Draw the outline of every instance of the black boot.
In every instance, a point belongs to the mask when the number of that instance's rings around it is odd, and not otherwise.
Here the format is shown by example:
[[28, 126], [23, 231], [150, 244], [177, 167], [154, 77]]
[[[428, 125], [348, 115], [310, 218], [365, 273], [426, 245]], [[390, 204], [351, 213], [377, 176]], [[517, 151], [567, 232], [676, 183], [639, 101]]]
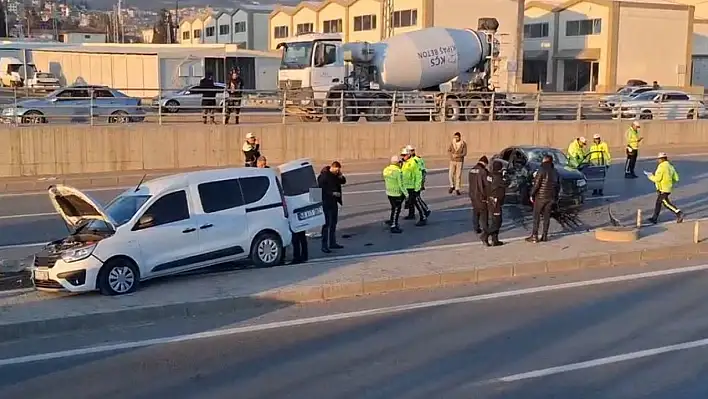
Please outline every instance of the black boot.
[[504, 243], [498, 239], [498, 234], [494, 234], [491, 236], [492, 240], [492, 246], [500, 246], [504, 245]]
[[548, 238], [547, 234], [543, 234], [540, 239], [541, 242], [548, 242]]
[[393, 226], [390, 228], [390, 232], [394, 234], [401, 234], [403, 232], [400, 228], [399, 226]]
[[598, 191], [598, 195], [600, 196], [604, 196], [604, 191], [603, 189], [599, 189]]
[[528, 242], [533, 243], [537, 243], [538, 241], [538, 237], [536, 235], [532, 235], [532, 236], [526, 238], [525, 241]]
[[415, 226], [420, 227], [427, 225], [427, 219], [421, 218], [415, 225]]
[[489, 242], [489, 235], [485, 232], [484, 232], [480, 235], [480, 239], [483, 244], [488, 247], [492, 246], [491, 245]]

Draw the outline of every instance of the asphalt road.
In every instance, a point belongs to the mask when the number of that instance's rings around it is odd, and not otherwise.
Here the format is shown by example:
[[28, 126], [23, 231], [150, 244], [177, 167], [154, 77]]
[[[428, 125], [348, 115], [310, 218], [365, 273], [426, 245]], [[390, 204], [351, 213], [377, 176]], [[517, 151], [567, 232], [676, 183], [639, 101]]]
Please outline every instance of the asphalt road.
[[[536, 399], [558, 398], [689, 399], [707, 397], [708, 315], [708, 265], [702, 265], [700, 271], [676, 269], [668, 276], [659, 264], [643, 268], [616, 268], [433, 291], [421, 291], [297, 306], [281, 303], [256, 303], [227, 315], [160, 320], [151, 323], [36, 337], [0, 343], [0, 398], [270, 398], [329, 398], [344, 399], [387, 398]], [[576, 281], [577, 286], [558, 289], [558, 285]], [[632, 273], [645, 273], [630, 279], [616, 277]]]
[[[379, 174], [350, 176], [344, 194], [338, 229], [344, 249], [332, 255], [351, 255], [472, 242], [478, 240], [471, 230], [472, 219], [467, 194], [456, 196], [447, 194], [448, 181], [446, 172], [430, 173], [424, 197], [433, 212], [426, 227], [414, 227], [411, 221], [402, 221], [403, 235], [391, 235], [382, 222], [388, 218], [389, 206]], [[56, 216], [46, 195], [40, 194], [0, 196], [0, 256], [7, 259], [25, 254], [32, 249], [28, 246], [63, 237], [67, 230], [60, 218]], [[603, 198], [588, 198], [581, 219], [584, 225], [575, 232], [609, 224], [608, 207], [612, 209], [614, 215], [627, 223], [634, 223], [637, 209], [643, 209], [645, 217], [649, 216], [655, 201], [654, 185], [643, 177], [635, 180], [623, 179], [623, 164], [615, 164], [610, 169]], [[702, 156], [680, 157], [673, 160], [682, 180], [671, 198], [691, 218], [708, 217], [708, 203], [705, 198], [708, 187], [708, 154]], [[521, 212], [516, 206], [505, 209], [505, 218], [501, 239], [528, 235], [531, 227], [530, 212]], [[107, 202], [123, 190], [102, 189], [87, 192], [99, 201]], [[655, 170], [655, 160], [638, 162], [637, 170]], [[322, 256], [316, 242], [310, 242], [312, 258]], [[660, 220], [667, 221], [674, 217], [664, 210]], [[552, 224], [553, 232], [564, 232], [559, 226]]]

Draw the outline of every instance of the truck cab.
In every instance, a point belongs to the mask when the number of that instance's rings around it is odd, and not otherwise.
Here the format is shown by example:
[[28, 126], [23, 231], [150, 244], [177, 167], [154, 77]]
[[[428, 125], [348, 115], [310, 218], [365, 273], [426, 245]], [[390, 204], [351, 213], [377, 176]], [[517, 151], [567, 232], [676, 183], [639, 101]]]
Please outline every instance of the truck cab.
[[284, 106], [294, 113], [302, 114], [306, 118], [317, 113], [315, 109], [321, 108], [329, 90], [334, 86], [341, 84], [346, 73], [344, 60], [341, 49], [343, 37], [339, 34], [328, 34], [310, 33], [286, 39], [279, 43], [277, 48], [282, 50], [281, 64], [278, 73], [279, 89], [285, 91], [285, 102]]
[[0, 82], [3, 87], [23, 87], [27, 79], [35, 76], [36, 72], [36, 68], [34, 64], [30, 63], [25, 63], [18, 59], [13, 57], [0, 57]]

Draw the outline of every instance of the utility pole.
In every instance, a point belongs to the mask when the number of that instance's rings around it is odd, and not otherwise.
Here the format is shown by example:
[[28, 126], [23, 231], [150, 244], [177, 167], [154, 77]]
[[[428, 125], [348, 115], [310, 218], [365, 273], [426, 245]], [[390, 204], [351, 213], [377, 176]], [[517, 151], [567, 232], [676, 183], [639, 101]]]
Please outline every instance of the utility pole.
[[394, 8], [394, 0], [382, 0], [382, 18], [383, 20], [382, 39], [386, 39], [394, 35], [394, 26], [393, 22]]

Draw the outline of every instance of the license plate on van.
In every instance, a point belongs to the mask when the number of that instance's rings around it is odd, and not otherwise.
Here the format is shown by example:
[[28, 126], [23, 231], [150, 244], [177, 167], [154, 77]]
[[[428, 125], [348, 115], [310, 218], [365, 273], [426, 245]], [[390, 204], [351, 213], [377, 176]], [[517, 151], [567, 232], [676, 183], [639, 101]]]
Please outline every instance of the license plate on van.
[[312, 209], [301, 212], [298, 212], [297, 216], [299, 221], [301, 221], [315, 217], [320, 215], [324, 212], [322, 207], [318, 207], [313, 209]]
[[45, 280], [49, 280], [49, 274], [47, 271], [43, 271], [35, 270], [34, 273], [34, 280], [39, 280], [43, 281]]

